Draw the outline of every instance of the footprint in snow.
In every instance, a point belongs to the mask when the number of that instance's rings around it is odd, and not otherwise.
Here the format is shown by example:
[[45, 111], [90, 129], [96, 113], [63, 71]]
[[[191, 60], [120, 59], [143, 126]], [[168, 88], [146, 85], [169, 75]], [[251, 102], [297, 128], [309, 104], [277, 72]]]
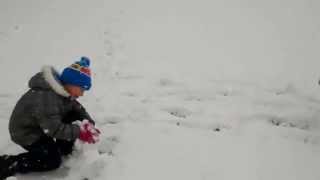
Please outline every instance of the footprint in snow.
[[164, 110], [169, 113], [169, 114], [179, 118], [187, 118], [190, 114], [191, 116], [191, 111], [185, 108], [181, 107], [173, 107], [169, 108], [165, 108]]
[[105, 154], [109, 154], [107, 155], [113, 156], [114, 154], [113, 150], [115, 146], [119, 141], [119, 138], [115, 136], [110, 136], [112, 137], [109, 137], [102, 139], [98, 147], [98, 152], [100, 155]]
[[117, 124], [125, 120], [124, 119], [124, 118], [116, 116], [112, 116], [108, 117], [106, 117], [102, 120], [104, 121], [99, 123], [102, 125], [109, 124]]
[[159, 85], [163, 87], [172, 86], [176, 84], [176, 83], [171, 80], [166, 78], [163, 78], [159, 80]]
[[285, 119], [277, 117], [272, 117], [274, 118], [270, 118], [269, 121], [272, 125], [277, 126], [293, 128], [297, 128], [303, 130], [308, 130], [310, 127], [309, 123], [306, 121], [292, 121]]

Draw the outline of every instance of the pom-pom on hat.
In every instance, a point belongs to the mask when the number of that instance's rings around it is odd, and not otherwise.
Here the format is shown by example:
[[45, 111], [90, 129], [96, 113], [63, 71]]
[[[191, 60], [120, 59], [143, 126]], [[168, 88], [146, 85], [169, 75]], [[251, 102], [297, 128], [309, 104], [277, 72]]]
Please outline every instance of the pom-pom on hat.
[[81, 57], [80, 61], [75, 62], [75, 63], [68, 67], [64, 69], [60, 77], [60, 81], [64, 84], [66, 84], [75, 85], [80, 87], [85, 90], [89, 90], [91, 87], [91, 71], [89, 67], [90, 65], [90, 59], [87, 57]]

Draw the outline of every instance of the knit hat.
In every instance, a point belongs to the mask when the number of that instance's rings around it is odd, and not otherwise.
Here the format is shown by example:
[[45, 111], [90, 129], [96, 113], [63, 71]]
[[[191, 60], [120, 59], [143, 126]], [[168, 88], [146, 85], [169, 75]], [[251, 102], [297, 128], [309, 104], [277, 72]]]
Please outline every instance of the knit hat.
[[89, 90], [91, 87], [91, 72], [89, 68], [90, 64], [90, 59], [87, 57], [81, 57], [80, 61], [75, 62], [75, 63], [68, 67], [64, 69], [60, 77], [60, 81], [64, 84], [67, 84], [79, 86], [85, 90]]

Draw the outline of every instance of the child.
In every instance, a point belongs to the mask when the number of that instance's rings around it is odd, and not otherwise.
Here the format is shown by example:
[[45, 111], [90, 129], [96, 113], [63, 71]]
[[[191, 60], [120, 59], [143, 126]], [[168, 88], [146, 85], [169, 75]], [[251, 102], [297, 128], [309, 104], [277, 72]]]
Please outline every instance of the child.
[[[84, 94], [84, 90], [89, 90], [91, 86], [90, 61], [87, 57], [82, 57], [79, 61], [64, 69], [61, 75], [51, 66], [42, 67], [42, 71], [33, 76], [29, 82], [30, 89], [20, 98], [15, 107], [10, 118], [9, 126], [9, 130], [11, 138], [15, 143], [23, 147], [27, 152], [16, 155], [6, 155], [0, 156], [0, 180], [18, 173], [39, 172], [57, 169], [61, 164], [62, 156], [71, 154], [73, 149], [74, 144], [77, 139], [87, 143], [95, 143], [100, 133], [94, 126], [95, 123], [80, 103], [76, 99]], [[80, 125], [72, 123], [78, 120], [83, 122]]]

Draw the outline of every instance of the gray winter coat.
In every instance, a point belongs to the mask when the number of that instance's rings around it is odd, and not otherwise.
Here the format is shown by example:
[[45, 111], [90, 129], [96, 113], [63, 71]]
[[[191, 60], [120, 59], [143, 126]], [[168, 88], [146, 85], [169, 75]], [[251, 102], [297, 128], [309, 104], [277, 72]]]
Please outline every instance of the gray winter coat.
[[11, 138], [14, 142], [22, 146], [26, 146], [31, 144], [38, 140], [41, 136], [46, 135], [57, 139], [68, 140], [72, 141], [79, 137], [80, 128], [77, 124], [65, 123], [61, 120], [70, 112], [77, 112], [80, 121], [84, 119], [93, 120], [79, 102], [71, 99], [69, 94], [65, 91], [63, 87], [57, 79], [58, 75], [57, 71], [52, 67], [47, 66], [42, 69], [43, 70], [30, 79], [29, 84], [30, 89], [20, 98], [15, 107], [10, 118], [9, 127]]

